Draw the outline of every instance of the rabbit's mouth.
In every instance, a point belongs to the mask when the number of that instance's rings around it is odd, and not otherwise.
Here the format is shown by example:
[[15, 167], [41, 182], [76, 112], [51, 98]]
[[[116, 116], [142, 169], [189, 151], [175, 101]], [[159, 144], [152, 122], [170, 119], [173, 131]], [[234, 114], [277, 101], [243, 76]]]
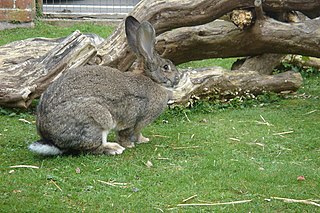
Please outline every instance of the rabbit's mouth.
[[179, 84], [180, 80], [183, 76], [183, 74], [182, 74], [179, 72], [178, 72], [173, 79], [174, 80], [169, 79], [170, 85], [170, 87], [174, 88]]
[[164, 86], [169, 88], [173, 88], [175, 85], [173, 81], [169, 80], [165, 83], [165, 85]]
[[179, 83], [180, 79], [180, 75], [178, 76], [177, 76], [173, 79], [167, 79], [167, 81], [165, 82], [163, 82], [163, 86], [167, 87], [168, 88], [175, 88]]

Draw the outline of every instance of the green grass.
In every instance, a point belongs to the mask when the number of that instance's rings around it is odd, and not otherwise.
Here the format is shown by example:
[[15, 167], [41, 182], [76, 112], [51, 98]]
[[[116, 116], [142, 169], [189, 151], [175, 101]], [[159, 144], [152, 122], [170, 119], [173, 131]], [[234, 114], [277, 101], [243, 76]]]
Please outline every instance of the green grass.
[[104, 38], [111, 34], [114, 28], [109, 26], [104, 26], [92, 24], [76, 24], [71, 27], [60, 27], [54, 26], [40, 22], [36, 22], [35, 27], [33, 28], [19, 28], [7, 30], [0, 31], [0, 46], [13, 41], [26, 39], [27, 38], [38, 37], [55, 38], [64, 37], [69, 35], [76, 30], [80, 30], [83, 33], [96, 33]]
[[200, 68], [205, 66], [208, 67], [215, 66], [219, 66], [223, 67], [227, 69], [230, 69], [232, 65], [235, 60], [234, 58], [223, 59], [219, 58], [217, 59], [211, 59], [195, 61], [188, 62], [183, 64], [179, 65], [179, 68], [185, 69], [190, 67], [195, 68]]
[[[132, 149], [127, 149], [121, 156], [94, 156], [90, 155], [72, 156], [61, 156], [48, 158], [40, 157], [29, 152], [26, 147], [40, 137], [36, 134], [35, 119], [33, 109], [25, 111], [0, 108], [0, 212], [162, 212], [318, 212], [320, 207], [296, 203], [287, 203], [275, 200], [264, 200], [273, 197], [281, 197], [297, 199], [320, 199], [320, 148], [319, 144], [320, 132], [320, 75], [315, 75], [307, 78], [297, 97], [278, 99], [263, 106], [241, 108], [233, 106], [225, 107], [213, 106], [207, 111], [208, 105], [198, 105], [193, 109], [168, 110], [144, 130], [144, 135], [151, 138], [151, 143], [139, 145]], [[176, 207], [185, 199], [194, 195], [198, 195], [186, 203], [212, 203], [245, 200], [253, 200], [249, 203], [206, 207]], [[22, 168], [9, 168], [14, 165], [37, 165], [40, 169]], [[216, 60], [197, 62], [199, 66], [211, 66]], [[113, 181], [127, 184], [112, 186], [103, 183]], [[305, 175], [305, 181], [296, 181], [299, 175]], [[145, 165], [149, 160], [154, 165], [149, 168]], [[1, 35], [6, 34], [10, 38], [10, 31], [0, 32]], [[28, 35], [28, 30], [24, 29], [20, 31]], [[29, 36], [38, 35], [38, 32], [30, 33]], [[14, 34], [20, 34], [18, 30], [13, 30]], [[23, 122], [23, 118], [31, 123]], [[69, 31], [63, 28], [67, 35]], [[224, 63], [218, 59], [218, 64]]]

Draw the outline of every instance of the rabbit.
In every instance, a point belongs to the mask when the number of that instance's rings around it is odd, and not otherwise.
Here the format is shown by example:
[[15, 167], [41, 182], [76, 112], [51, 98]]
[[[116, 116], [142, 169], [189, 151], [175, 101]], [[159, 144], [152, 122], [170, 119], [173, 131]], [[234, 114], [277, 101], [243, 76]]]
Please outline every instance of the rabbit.
[[[113, 155], [120, 154], [127, 148], [134, 147], [135, 143], [145, 143], [150, 140], [141, 134], [142, 129], [157, 118], [166, 107], [172, 90], [179, 82], [181, 75], [171, 61], [160, 57], [154, 50], [155, 40], [155, 31], [152, 25], [146, 21], [141, 23], [132, 16], [128, 16], [125, 21], [125, 28], [128, 45], [131, 49], [143, 63], [143, 73], [123, 72], [110, 67], [93, 65], [70, 69], [51, 84], [41, 96], [37, 109], [37, 117], [36, 126], [41, 139], [29, 145], [29, 150], [39, 155], [55, 155], [79, 153], [100, 154], [108, 154]], [[112, 129], [116, 134], [116, 142], [107, 142], [107, 136]]]

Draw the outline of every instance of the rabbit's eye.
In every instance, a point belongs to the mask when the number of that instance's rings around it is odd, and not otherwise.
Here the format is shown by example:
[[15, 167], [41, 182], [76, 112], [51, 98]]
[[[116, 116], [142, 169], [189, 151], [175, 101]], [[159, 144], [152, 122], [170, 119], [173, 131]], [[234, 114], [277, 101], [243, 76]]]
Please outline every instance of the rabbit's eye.
[[163, 66], [163, 68], [166, 72], [167, 71], [170, 69], [170, 66], [166, 64], [166, 65]]

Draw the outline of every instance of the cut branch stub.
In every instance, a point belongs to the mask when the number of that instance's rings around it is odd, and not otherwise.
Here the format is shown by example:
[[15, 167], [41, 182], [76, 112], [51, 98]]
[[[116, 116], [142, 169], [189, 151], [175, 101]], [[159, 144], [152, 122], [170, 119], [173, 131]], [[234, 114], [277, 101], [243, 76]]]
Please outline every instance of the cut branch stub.
[[262, 4], [262, 0], [256, 0], [254, 1], [255, 11], [257, 19], [262, 19], [264, 18], [264, 14]]
[[249, 27], [254, 24], [255, 18], [254, 14], [249, 10], [233, 10], [230, 14], [230, 19], [236, 26], [242, 30]]

